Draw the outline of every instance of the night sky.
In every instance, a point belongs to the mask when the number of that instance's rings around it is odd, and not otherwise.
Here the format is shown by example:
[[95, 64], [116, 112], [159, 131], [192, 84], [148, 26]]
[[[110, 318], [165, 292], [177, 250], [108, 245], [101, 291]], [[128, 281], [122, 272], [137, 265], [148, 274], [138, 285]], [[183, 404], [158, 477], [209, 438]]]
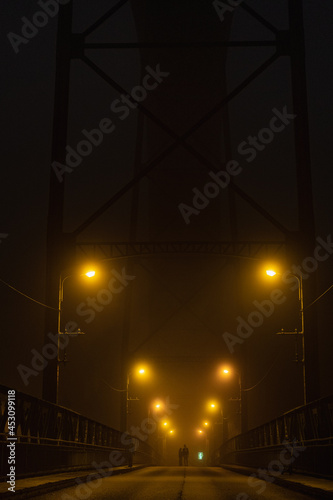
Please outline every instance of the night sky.
[[[185, 221], [179, 206], [193, 206], [194, 188], [202, 192], [214, 173], [224, 170], [231, 159], [239, 165], [233, 182], [289, 231], [298, 231], [297, 194], [293, 119], [267, 139], [266, 145], [249, 153], [247, 139], [270, 125], [271, 117], [293, 112], [289, 57], [281, 56], [229, 102], [229, 130], [226, 125], [224, 107], [196, 126], [224, 98], [275, 52], [275, 47], [234, 47], [210, 46], [209, 42], [252, 40], [274, 40], [274, 34], [240, 5], [221, 20], [211, 1], [73, 1], [73, 33], [83, 33], [109, 9], [121, 3], [115, 14], [85, 38], [87, 43], [155, 42], [157, 47], [86, 49], [85, 60], [73, 59], [71, 67], [67, 144], [72, 155], [90, 131], [107, 119], [109, 131], [98, 137], [89, 154], [73, 160], [78, 165], [60, 176], [65, 185], [63, 230], [70, 234], [146, 166], [171, 148], [146, 176], [77, 236], [78, 243], [144, 241], [148, 242], [199, 241], [284, 241], [283, 234], [230, 188], [221, 188], [204, 208], [196, 209]], [[224, 363], [244, 372], [243, 388], [247, 390], [249, 428], [260, 424], [302, 404], [301, 367], [294, 362], [294, 339], [275, 335], [281, 328], [293, 330], [297, 324], [297, 293], [276, 278], [274, 283], [264, 276], [265, 262], [261, 253], [257, 259], [240, 259], [209, 254], [156, 254], [99, 262], [99, 274], [92, 280], [78, 275], [94, 258], [78, 249], [76, 266], [65, 283], [62, 326], [73, 321], [86, 335], [71, 339], [67, 352], [68, 363], [61, 366], [59, 404], [113, 427], [120, 428], [120, 391], [125, 386], [121, 376], [121, 352], [124, 335], [128, 335], [130, 360], [147, 363], [151, 375], [143, 382], [133, 382], [131, 391], [141, 399], [132, 403], [131, 424], [139, 426], [154, 398], [168, 398], [180, 407], [169, 416], [176, 431], [174, 450], [186, 441], [192, 448], [199, 447], [194, 432], [208, 416], [204, 406], [211, 397], [223, 404], [231, 433], [237, 431], [236, 403], [226, 401], [237, 396], [237, 382], [217, 379], [217, 368]], [[56, 175], [51, 163], [54, 94], [55, 84], [57, 14], [26, 43], [13, 47], [8, 32], [21, 36], [24, 19], [32, 20], [41, 9], [39, 2], [3, 0], [1, 11], [2, 39], [1, 50], [2, 63], [1, 96], [2, 145], [0, 238], [1, 279], [30, 297], [45, 304], [47, 220], [50, 176]], [[327, 242], [332, 230], [331, 190], [332, 186], [332, 95], [333, 5], [323, 0], [304, 0], [304, 19], [315, 236]], [[40, 352], [45, 344], [45, 308], [0, 283], [0, 296], [2, 305], [0, 383], [37, 397], [42, 397], [42, 373], [31, 376], [25, 386], [17, 366], [31, 367], [32, 349]], [[333, 368], [331, 358], [333, 344], [331, 290], [317, 302], [320, 397], [332, 393]], [[242, 344], [235, 345], [233, 354], [228, 349], [222, 333], [235, 334], [239, 315], [246, 319], [255, 308], [253, 302], [267, 300], [275, 287], [281, 289], [286, 299]], [[249, 0], [244, 2], [280, 31], [288, 28], [287, 0]], [[319, 264], [315, 276], [318, 296], [333, 284], [332, 256]], [[121, 96], [145, 82], [149, 84], [144, 92], [137, 90], [142, 111], [131, 102], [120, 102]], [[274, 257], [267, 255], [283, 271], [302, 262], [289, 261], [283, 249]], [[201, 42], [203, 46], [185, 47], [161, 46], [161, 42]], [[116, 84], [112, 87], [93, 71], [94, 65]], [[111, 299], [103, 292], [112, 278], [116, 290]], [[185, 144], [171, 145], [190, 129]], [[304, 304], [311, 300], [304, 279]], [[92, 308], [90, 299], [97, 298], [98, 310]], [[128, 275], [126, 285], [118, 277]]]

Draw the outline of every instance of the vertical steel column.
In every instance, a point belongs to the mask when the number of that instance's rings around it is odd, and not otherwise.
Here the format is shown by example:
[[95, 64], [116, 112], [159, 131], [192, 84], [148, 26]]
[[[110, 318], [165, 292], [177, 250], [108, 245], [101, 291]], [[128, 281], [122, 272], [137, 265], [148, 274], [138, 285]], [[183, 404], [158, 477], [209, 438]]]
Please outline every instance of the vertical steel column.
[[[133, 301], [133, 288], [131, 287], [126, 293], [123, 321], [121, 356], [121, 381], [125, 380], [130, 369], [130, 349], [129, 345], [130, 343], [131, 309]], [[133, 187], [131, 201], [131, 208], [130, 231], [129, 235], [130, 241], [136, 241], [137, 237], [138, 213], [140, 186], [137, 184]], [[136, 148], [134, 170], [134, 175], [137, 175], [142, 167], [143, 132], [145, 125], [145, 120], [143, 115], [139, 112], [137, 129]], [[125, 396], [122, 392], [122, 396], [120, 412], [120, 430], [127, 430], [128, 424], [128, 400], [125, 401]], [[134, 269], [135, 263], [130, 259], [127, 264], [127, 269], [130, 274], [134, 273]]]
[[[308, 119], [308, 99], [307, 94], [304, 29], [303, 0], [289, 0], [289, 18], [290, 52], [293, 104], [293, 112], [298, 116], [294, 121], [296, 167], [298, 198], [298, 212], [300, 237], [296, 251], [298, 259], [312, 255], [315, 241], [315, 227], [311, 175], [310, 141]], [[317, 337], [317, 322], [314, 307], [306, 317], [305, 346], [305, 358], [307, 362], [307, 375], [306, 384], [308, 401], [316, 399], [320, 395]], [[315, 295], [315, 278], [311, 275], [304, 285], [305, 294], [309, 303]]]
[[[71, 52], [72, 30], [72, 0], [68, 4], [59, 6], [57, 40], [54, 109], [52, 155], [51, 164], [54, 160], [65, 165], [66, 162], [67, 129]], [[46, 302], [54, 308], [58, 308], [58, 289], [61, 270], [66, 266], [66, 251], [68, 247], [68, 242], [63, 232], [64, 181], [60, 183], [51, 166], [50, 181], [47, 238]], [[57, 382], [59, 366], [57, 358], [49, 360], [43, 372], [43, 399], [53, 402], [57, 402]], [[57, 311], [47, 310], [45, 325], [45, 343], [49, 343], [51, 339], [46, 335], [50, 332], [53, 334], [57, 333]]]

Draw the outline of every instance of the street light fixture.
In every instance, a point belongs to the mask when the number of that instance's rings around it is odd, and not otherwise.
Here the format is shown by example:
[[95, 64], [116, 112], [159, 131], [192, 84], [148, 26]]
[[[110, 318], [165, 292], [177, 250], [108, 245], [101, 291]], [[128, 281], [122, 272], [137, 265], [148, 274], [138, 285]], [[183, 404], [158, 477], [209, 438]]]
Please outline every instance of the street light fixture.
[[167, 436], [169, 435], [172, 436], [174, 432], [174, 429], [169, 429], [170, 425], [170, 422], [166, 420], [162, 422], [161, 423], [162, 432], [160, 436], [162, 440], [162, 456], [166, 459]]
[[[295, 329], [295, 332], [287, 332], [282, 329], [278, 334], [283, 335], [301, 335], [302, 343], [302, 365], [303, 387], [303, 401], [305, 406], [307, 401], [306, 394], [306, 388], [305, 357], [305, 352], [304, 329], [304, 315], [303, 292], [303, 284], [302, 275], [299, 276], [295, 274], [289, 272], [288, 274], [296, 279], [298, 284], [298, 295], [300, 307], [301, 326], [301, 330]], [[272, 270], [266, 270], [266, 274], [272, 277], [276, 275], [282, 275]]]
[[146, 369], [141, 367], [142, 368], [137, 368], [136, 370], [127, 373], [126, 390], [126, 429], [127, 427], [127, 417], [129, 413], [129, 401], [139, 400], [138, 396], [137, 398], [136, 396], [135, 398], [129, 397], [129, 389], [130, 379], [131, 375], [136, 373], [140, 375], [146, 374], [147, 370]]
[[[58, 334], [61, 334], [61, 316], [63, 299], [64, 289], [64, 282], [69, 278], [75, 276], [75, 274], [66, 275], [65, 277], [62, 277], [62, 274], [60, 274], [59, 282], [58, 299]], [[85, 273], [80, 274], [80, 276], [86, 276], [90, 278], [95, 276], [95, 272], [94, 270], [90, 270]]]
[[[58, 297], [58, 311], [57, 332], [58, 336], [57, 349], [57, 362], [56, 385], [56, 405], [59, 401], [59, 389], [60, 367], [60, 363], [64, 360], [60, 360], [59, 356], [60, 346], [60, 335], [75, 336], [85, 334], [79, 329], [75, 332], [67, 332], [67, 330], [61, 333], [61, 316], [63, 300], [64, 292], [64, 282], [69, 278], [76, 275], [71, 274], [64, 277], [60, 274], [59, 282]], [[90, 270], [85, 273], [82, 273], [81, 276], [86, 276], [90, 278], [96, 275], [94, 270]]]
[[199, 435], [205, 434], [206, 436], [207, 457], [209, 457], [209, 448], [210, 444], [209, 435], [213, 444], [215, 441], [215, 448], [217, 447], [217, 443], [219, 439], [220, 432], [219, 428], [221, 429], [222, 437], [222, 443], [225, 432], [225, 421], [223, 411], [223, 407], [217, 402], [213, 400], [206, 403], [206, 407], [210, 414], [215, 416], [215, 418], [211, 417], [212, 421], [210, 422], [206, 420], [203, 423], [205, 430], [200, 429], [200, 433], [198, 430]]
[[164, 410], [165, 405], [160, 401], [162, 400], [156, 399], [158, 400], [154, 400], [154, 402], [149, 405], [148, 410], [148, 418], [150, 418], [151, 413], [153, 413], [156, 421], [158, 419], [157, 414]]
[[241, 416], [242, 410], [242, 380], [241, 373], [237, 371], [234, 369], [224, 368], [221, 372], [225, 375], [231, 375], [234, 373], [238, 376], [239, 394], [239, 412]]
[[239, 394], [238, 398], [236, 399], [232, 398], [229, 400], [238, 401], [239, 403], [239, 414], [241, 432], [243, 430], [242, 411], [243, 407], [242, 402], [243, 404], [242, 397], [243, 390], [242, 387], [242, 379], [241, 372], [239, 372], [233, 368], [224, 367], [221, 371], [223, 375], [231, 375], [235, 374], [238, 376]]

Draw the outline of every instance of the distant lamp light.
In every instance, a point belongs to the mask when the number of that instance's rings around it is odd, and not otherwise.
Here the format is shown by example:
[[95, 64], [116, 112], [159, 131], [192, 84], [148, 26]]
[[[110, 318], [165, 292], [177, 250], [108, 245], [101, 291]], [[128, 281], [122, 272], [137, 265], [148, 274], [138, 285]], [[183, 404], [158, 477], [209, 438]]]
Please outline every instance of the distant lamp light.
[[273, 270], [266, 270], [266, 274], [269, 276], [275, 276], [277, 273]]
[[90, 278], [91, 277], [95, 276], [95, 271], [93, 270], [91, 270], [87, 272], [86, 271], [85, 275]]
[[201, 460], [202, 460], [204, 455], [203, 452], [198, 452], [198, 459]]
[[143, 368], [139, 370], [140, 375], [141, 374], [145, 373], [145, 368], [144, 370]]

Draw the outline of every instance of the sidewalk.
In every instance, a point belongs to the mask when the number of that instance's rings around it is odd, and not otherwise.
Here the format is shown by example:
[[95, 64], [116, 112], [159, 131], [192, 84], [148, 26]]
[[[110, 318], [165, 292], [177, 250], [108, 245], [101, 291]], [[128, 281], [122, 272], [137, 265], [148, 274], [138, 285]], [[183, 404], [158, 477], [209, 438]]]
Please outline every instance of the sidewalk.
[[[116, 467], [108, 469], [103, 469], [103, 475], [95, 469], [66, 472], [49, 475], [30, 477], [16, 480], [15, 491], [15, 498], [34, 498], [38, 494], [44, 494], [53, 491], [72, 486], [76, 486], [87, 481], [89, 475], [89, 480], [98, 479], [103, 477], [126, 473], [146, 467], [146, 465], [133, 465], [132, 469], [127, 466]], [[0, 498], [13, 498], [13, 492], [7, 489], [11, 486], [6, 482], [0, 482]]]
[[[326, 479], [295, 473], [275, 476], [267, 472], [267, 475], [274, 478], [274, 483], [283, 487], [290, 489], [309, 495], [313, 496], [318, 499], [333, 499], [333, 480]], [[249, 476], [255, 473], [258, 477], [258, 469], [242, 466], [223, 464], [221, 467], [228, 470]]]

